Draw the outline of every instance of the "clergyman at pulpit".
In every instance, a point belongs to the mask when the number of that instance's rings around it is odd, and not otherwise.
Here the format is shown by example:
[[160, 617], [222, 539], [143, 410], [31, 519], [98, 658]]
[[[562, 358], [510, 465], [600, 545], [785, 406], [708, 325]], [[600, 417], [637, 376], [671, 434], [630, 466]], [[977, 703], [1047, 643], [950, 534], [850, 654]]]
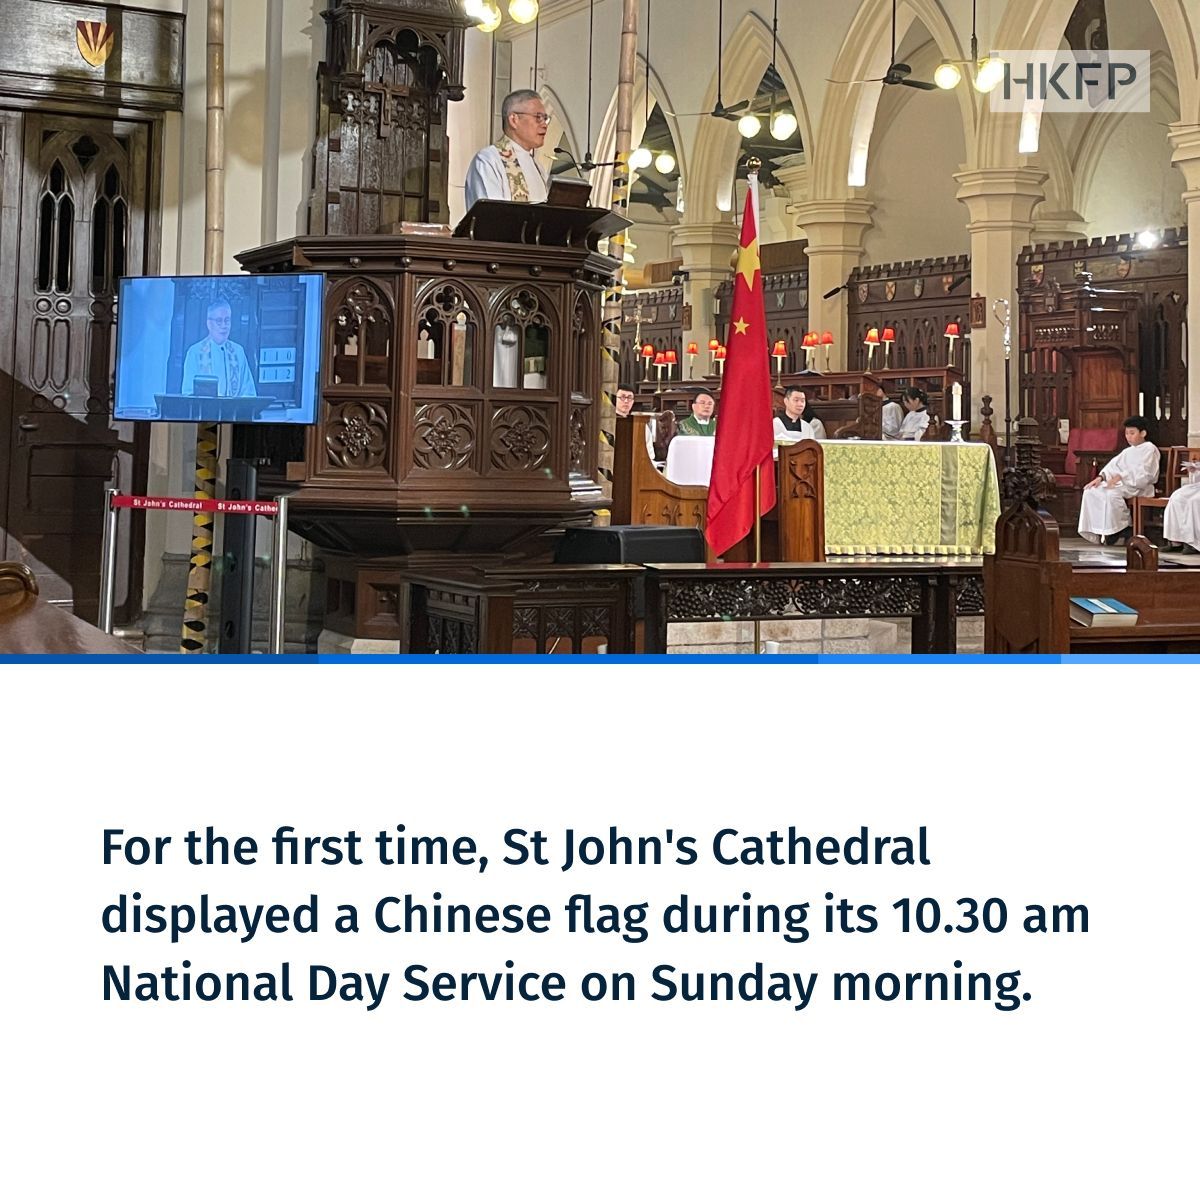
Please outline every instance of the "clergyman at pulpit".
[[206, 312], [208, 336], [190, 346], [185, 355], [181, 393], [186, 396], [195, 395], [197, 378], [214, 381], [216, 395], [224, 397], [257, 397], [254, 378], [245, 350], [239, 343], [230, 340], [232, 313], [230, 304], [222, 299], [209, 304]]
[[547, 177], [535, 154], [545, 142], [550, 119], [538, 92], [522, 88], [507, 95], [502, 104], [502, 135], [494, 145], [485, 147], [474, 156], [465, 177], [466, 203], [468, 211], [478, 200], [489, 199], [533, 203], [545, 203], [548, 193]]

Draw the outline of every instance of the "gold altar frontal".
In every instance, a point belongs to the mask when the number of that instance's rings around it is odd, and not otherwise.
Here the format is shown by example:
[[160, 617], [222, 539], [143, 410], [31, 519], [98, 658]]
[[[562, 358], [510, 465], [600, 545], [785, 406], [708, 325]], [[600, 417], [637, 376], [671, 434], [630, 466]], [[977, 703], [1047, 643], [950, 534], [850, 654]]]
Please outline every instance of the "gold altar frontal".
[[828, 555], [910, 555], [965, 556], [994, 553], [995, 525], [1000, 512], [999, 486], [994, 457], [989, 446], [976, 443], [831, 442], [823, 443], [825, 495], [825, 548]]

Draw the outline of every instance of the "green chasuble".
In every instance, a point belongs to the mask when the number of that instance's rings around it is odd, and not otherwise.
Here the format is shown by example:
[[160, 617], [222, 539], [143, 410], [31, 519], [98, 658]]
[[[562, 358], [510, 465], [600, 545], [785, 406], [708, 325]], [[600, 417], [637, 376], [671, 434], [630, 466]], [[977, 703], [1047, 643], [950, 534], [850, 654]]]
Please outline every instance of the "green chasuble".
[[700, 423], [694, 416], [690, 415], [678, 423], [677, 434], [683, 436], [700, 436], [711, 437], [715, 436], [716, 426], [716, 419], [712, 418], [706, 423]]

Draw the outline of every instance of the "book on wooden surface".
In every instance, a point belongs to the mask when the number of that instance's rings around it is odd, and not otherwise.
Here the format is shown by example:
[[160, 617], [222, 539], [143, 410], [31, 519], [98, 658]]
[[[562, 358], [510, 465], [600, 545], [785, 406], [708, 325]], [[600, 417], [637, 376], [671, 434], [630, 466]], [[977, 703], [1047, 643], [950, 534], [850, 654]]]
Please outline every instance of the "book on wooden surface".
[[1135, 625], [1138, 620], [1138, 611], [1113, 598], [1098, 598], [1070, 597], [1070, 616], [1073, 621], [1089, 627], [1114, 627]]

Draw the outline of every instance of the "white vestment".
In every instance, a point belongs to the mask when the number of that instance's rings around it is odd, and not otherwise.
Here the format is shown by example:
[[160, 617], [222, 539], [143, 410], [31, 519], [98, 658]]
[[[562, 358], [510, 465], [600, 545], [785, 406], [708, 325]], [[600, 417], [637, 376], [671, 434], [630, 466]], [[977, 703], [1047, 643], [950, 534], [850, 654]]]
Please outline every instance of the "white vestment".
[[[479, 199], [512, 200], [507, 176], [499, 149], [492, 144], [478, 151], [469, 165], [465, 182], [467, 210]], [[546, 175], [534, 153], [512, 142], [517, 163], [521, 167], [529, 193], [529, 203], [543, 203], [548, 196]]]
[[1170, 496], [1164, 518], [1164, 535], [1169, 542], [1189, 544], [1200, 552], [1200, 483], [1193, 483], [1179, 488]]
[[885, 440], [897, 440], [900, 436], [900, 431], [904, 416], [902, 406], [895, 401], [889, 401], [883, 405], [881, 422], [882, 428], [882, 435]]
[[930, 422], [929, 412], [925, 410], [917, 410], [906, 414], [900, 426], [898, 436], [899, 440], [909, 440], [920, 441]]
[[796, 443], [805, 440], [815, 440], [817, 436], [813, 423], [805, 419], [801, 420], [801, 431], [789, 430], [778, 416], [773, 421], [773, 435], [776, 442]]
[[1082, 493], [1078, 532], [1086, 540], [1097, 542], [1103, 537], [1121, 532], [1131, 524], [1131, 517], [1127, 500], [1134, 496], [1153, 496], [1159, 474], [1160, 454], [1154, 443], [1144, 442], [1140, 445], [1130, 446], [1119, 454], [1102, 469], [1101, 477], [1106, 481], [1119, 476], [1121, 482], [1113, 486], [1106, 482], [1094, 487], [1088, 487]]

